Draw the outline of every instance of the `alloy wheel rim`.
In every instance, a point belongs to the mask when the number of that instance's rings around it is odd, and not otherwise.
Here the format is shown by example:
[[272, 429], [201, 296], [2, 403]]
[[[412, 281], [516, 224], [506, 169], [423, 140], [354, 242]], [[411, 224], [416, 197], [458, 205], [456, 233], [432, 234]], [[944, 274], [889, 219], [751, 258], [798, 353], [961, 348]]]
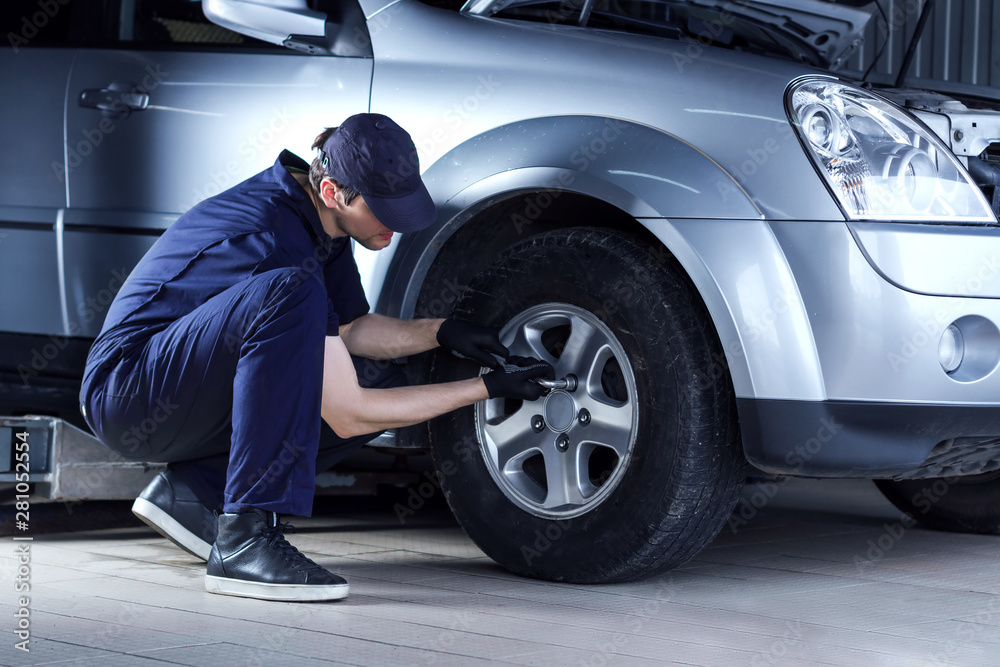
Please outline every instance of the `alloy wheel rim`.
[[554, 365], [557, 379], [573, 373], [579, 380], [576, 391], [554, 390], [536, 401], [515, 401], [499, 398], [480, 402], [476, 407], [476, 430], [489, 473], [500, 489], [517, 507], [542, 518], [565, 519], [589, 512], [605, 500], [620, 482], [633, 453], [638, 417], [637, 388], [633, 369], [620, 342], [610, 329], [589, 311], [569, 303], [544, 303], [516, 314], [499, 333], [512, 355], [537, 357]]

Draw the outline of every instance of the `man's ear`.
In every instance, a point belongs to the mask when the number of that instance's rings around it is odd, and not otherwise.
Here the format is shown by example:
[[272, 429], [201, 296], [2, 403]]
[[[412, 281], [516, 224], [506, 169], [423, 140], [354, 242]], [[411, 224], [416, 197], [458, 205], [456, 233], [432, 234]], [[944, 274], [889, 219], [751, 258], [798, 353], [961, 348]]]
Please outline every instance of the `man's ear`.
[[342, 200], [338, 200], [336, 196], [340, 190], [337, 184], [329, 177], [324, 177], [320, 184], [320, 194], [324, 204], [329, 208], [335, 208], [342, 204]]

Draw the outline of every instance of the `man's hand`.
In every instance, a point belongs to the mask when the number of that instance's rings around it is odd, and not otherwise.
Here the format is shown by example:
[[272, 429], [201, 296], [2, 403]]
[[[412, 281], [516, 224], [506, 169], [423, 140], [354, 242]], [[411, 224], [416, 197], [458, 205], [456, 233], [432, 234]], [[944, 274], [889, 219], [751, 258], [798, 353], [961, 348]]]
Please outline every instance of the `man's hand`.
[[500, 397], [532, 401], [537, 399], [541, 396], [543, 388], [535, 382], [533, 378], [555, 379], [555, 372], [553, 367], [548, 363], [531, 358], [512, 356], [502, 366], [482, 376], [491, 399]]
[[497, 368], [500, 363], [491, 355], [496, 354], [503, 358], [507, 358], [509, 354], [508, 350], [500, 341], [496, 330], [455, 319], [446, 319], [437, 331], [436, 338], [440, 345], [461, 357], [472, 359], [487, 367]]

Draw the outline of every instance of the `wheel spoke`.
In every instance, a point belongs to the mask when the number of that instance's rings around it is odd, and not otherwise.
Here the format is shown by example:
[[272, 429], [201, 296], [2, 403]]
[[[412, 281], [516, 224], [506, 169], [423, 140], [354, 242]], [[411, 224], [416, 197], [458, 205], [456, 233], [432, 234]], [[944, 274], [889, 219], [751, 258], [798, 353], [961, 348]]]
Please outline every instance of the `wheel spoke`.
[[594, 328], [579, 317], [574, 316], [570, 318], [571, 332], [556, 366], [558, 378], [573, 372], [579, 377], [584, 388], [595, 387], [600, 388], [600, 377], [604, 364], [613, 354], [605, 335]]
[[574, 429], [573, 436], [583, 442], [590, 442], [614, 449], [620, 458], [625, 456], [629, 446], [632, 428], [633, 414], [631, 401], [621, 405], [611, 405], [591, 397], [581, 402], [581, 407], [585, 407], [591, 414], [591, 422], [585, 426]]
[[504, 471], [511, 460], [521, 458], [524, 453], [540, 449], [543, 443], [540, 435], [531, 428], [531, 418], [535, 412], [523, 406], [519, 410], [498, 424], [489, 424], [485, 427], [485, 431], [497, 449], [497, 467]]
[[547, 495], [543, 504], [544, 509], [555, 509], [582, 505], [597, 490], [590, 481], [586, 471], [586, 461], [580, 458], [580, 447], [572, 447], [566, 452], [559, 452], [553, 445], [544, 449], [544, 455], [547, 489]]

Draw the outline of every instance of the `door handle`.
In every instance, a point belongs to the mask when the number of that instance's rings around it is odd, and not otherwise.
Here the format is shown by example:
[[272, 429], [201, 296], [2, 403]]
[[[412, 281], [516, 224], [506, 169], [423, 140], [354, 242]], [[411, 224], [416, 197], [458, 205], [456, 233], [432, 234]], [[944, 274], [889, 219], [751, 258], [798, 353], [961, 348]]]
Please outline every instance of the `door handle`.
[[124, 108], [132, 110], [145, 110], [149, 104], [149, 95], [145, 93], [139, 93], [116, 90], [108, 88], [100, 89], [86, 89], [81, 92], [78, 102], [79, 106], [99, 109], [105, 112], [121, 112]]

